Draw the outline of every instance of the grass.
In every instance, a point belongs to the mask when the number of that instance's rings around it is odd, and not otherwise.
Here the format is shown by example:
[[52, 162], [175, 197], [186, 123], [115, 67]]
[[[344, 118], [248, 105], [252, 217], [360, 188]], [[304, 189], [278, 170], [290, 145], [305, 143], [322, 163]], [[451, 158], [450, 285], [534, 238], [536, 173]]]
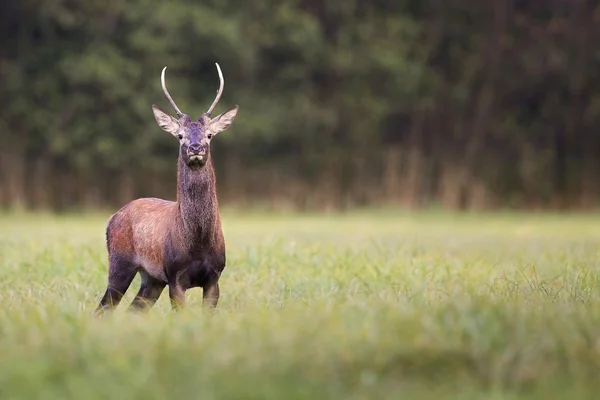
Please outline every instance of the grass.
[[188, 308], [177, 315], [171, 312], [166, 290], [152, 312], [141, 316], [125, 312], [139, 285], [137, 277], [116, 313], [106, 318], [94, 319], [91, 314], [106, 286], [105, 215], [55, 217], [47, 215], [0, 215], [0, 399], [164, 399], [168, 397], [201, 399], [593, 399], [600, 390], [600, 291], [598, 287], [600, 255], [600, 215], [454, 215], [439, 213], [406, 214], [387, 211], [324, 216], [224, 213], [224, 225], [229, 261], [221, 282], [222, 297], [215, 315], [203, 314], [199, 288], [187, 292]]

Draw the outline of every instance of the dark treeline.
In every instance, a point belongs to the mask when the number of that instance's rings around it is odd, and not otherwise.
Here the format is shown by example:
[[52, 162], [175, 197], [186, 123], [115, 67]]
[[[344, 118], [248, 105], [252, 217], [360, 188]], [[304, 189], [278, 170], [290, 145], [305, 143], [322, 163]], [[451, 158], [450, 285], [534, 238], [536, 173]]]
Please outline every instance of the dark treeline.
[[600, 7], [596, 2], [580, 0], [370, 0], [157, 1], [144, 0], [4, 0], [0, 6], [0, 72], [3, 84], [0, 100], [0, 205], [38, 209], [115, 208], [140, 195], [174, 198], [177, 142], [156, 125], [150, 108], [153, 102], [172, 112], [160, 88], [160, 72], [166, 64], [168, 88], [182, 110], [194, 116], [207, 109], [219, 84], [214, 62], [219, 62], [225, 74], [225, 91], [216, 113], [238, 103], [241, 110], [232, 128], [215, 139], [212, 148], [222, 202], [243, 206], [259, 204], [300, 209], [335, 209], [359, 206], [398, 205], [404, 207], [441, 206], [452, 209], [481, 209], [501, 207], [544, 208], [590, 208], [598, 205], [600, 186]]

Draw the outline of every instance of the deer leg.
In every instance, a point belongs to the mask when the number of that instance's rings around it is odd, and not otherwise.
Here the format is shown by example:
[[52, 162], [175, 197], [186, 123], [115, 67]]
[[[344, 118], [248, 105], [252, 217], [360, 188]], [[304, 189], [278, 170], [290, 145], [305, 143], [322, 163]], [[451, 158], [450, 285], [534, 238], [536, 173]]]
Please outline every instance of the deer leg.
[[169, 296], [171, 301], [172, 309], [175, 311], [185, 308], [185, 290], [178, 282], [169, 283]]
[[128, 261], [117, 257], [109, 257], [109, 267], [108, 286], [105, 293], [96, 309], [96, 314], [100, 314], [106, 311], [111, 311], [118, 306], [123, 296], [129, 287], [134, 278], [137, 271], [135, 266]]
[[220, 291], [218, 282], [214, 282], [205, 286], [203, 289], [203, 305], [212, 309], [216, 308], [220, 295]]
[[141, 285], [139, 290], [136, 296], [130, 305], [129, 310], [132, 311], [145, 311], [150, 309], [157, 301], [166, 285], [167, 284], [150, 276], [144, 271], [140, 271]]

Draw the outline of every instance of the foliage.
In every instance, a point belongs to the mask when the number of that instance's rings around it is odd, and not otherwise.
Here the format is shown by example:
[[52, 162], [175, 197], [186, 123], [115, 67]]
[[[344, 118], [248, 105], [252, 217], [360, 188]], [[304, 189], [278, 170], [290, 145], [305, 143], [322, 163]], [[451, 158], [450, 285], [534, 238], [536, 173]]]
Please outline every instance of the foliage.
[[124, 312], [140, 284], [137, 277], [116, 313], [96, 320], [92, 313], [105, 287], [107, 267], [103, 231], [107, 216], [67, 217], [8, 215], [0, 217], [0, 303], [0, 393], [3, 398], [119, 399], [180, 397], [187, 398], [336, 398], [353, 399], [376, 398], [496, 398], [500, 399], [591, 398], [599, 391], [597, 332], [600, 327], [597, 260], [600, 231], [597, 216], [573, 217], [506, 215], [458, 216], [434, 213], [405, 215], [387, 212], [324, 216], [305, 216], [225, 213], [224, 222], [228, 245], [228, 264], [222, 279], [222, 299], [213, 316], [201, 311], [201, 290], [188, 291], [188, 308], [183, 313], [172, 314], [166, 292], [149, 314], [139, 315]]
[[166, 64], [169, 89], [182, 109], [195, 116], [207, 108], [217, 87], [216, 61], [223, 67], [227, 86], [219, 108], [240, 104], [241, 111], [232, 130], [215, 141], [214, 152], [224, 201], [244, 204], [255, 200], [304, 208], [390, 203], [418, 206], [440, 203], [449, 208], [476, 208], [506, 206], [596, 206], [600, 116], [598, 39], [598, 8], [587, 2], [549, 2], [541, 6], [532, 1], [477, 2], [472, 0], [432, 1], [330, 1], [298, 0], [250, 2], [227, 0], [152, 2], [148, 0], [123, 1], [9, 0], [1, 5], [0, 75], [5, 83], [0, 112], [0, 202], [6, 207], [21, 204], [31, 208], [114, 207], [140, 194], [173, 197], [175, 142], [157, 128], [150, 111], [151, 104], [168, 105], [160, 89], [159, 73]]

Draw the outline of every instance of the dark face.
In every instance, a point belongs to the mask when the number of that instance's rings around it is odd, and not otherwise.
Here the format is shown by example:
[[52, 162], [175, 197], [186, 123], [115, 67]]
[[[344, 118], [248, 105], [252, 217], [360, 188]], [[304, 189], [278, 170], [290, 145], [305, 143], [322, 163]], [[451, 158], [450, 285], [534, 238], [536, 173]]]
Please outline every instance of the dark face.
[[181, 128], [177, 134], [180, 144], [180, 154], [185, 163], [192, 168], [201, 167], [205, 165], [210, 155], [210, 142], [214, 134], [210, 128], [210, 119], [203, 115], [196, 121], [190, 121], [189, 117], [184, 116], [179, 120]]
[[226, 129], [230, 126], [238, 111], [238, 105], [212, 119], [205, 114], [201, 115], [196, 121], [192, 121], [189, 116], [184, 115], [178, 120], [167, 114], [159, 108], [153, 105], [153, 110], [156, 121], [162, 129], [174, 135], [179, 140], [181, 157], [190, 168], [200, 168], [205, 165], [210, 155], [210, 143], [213, 137]]

